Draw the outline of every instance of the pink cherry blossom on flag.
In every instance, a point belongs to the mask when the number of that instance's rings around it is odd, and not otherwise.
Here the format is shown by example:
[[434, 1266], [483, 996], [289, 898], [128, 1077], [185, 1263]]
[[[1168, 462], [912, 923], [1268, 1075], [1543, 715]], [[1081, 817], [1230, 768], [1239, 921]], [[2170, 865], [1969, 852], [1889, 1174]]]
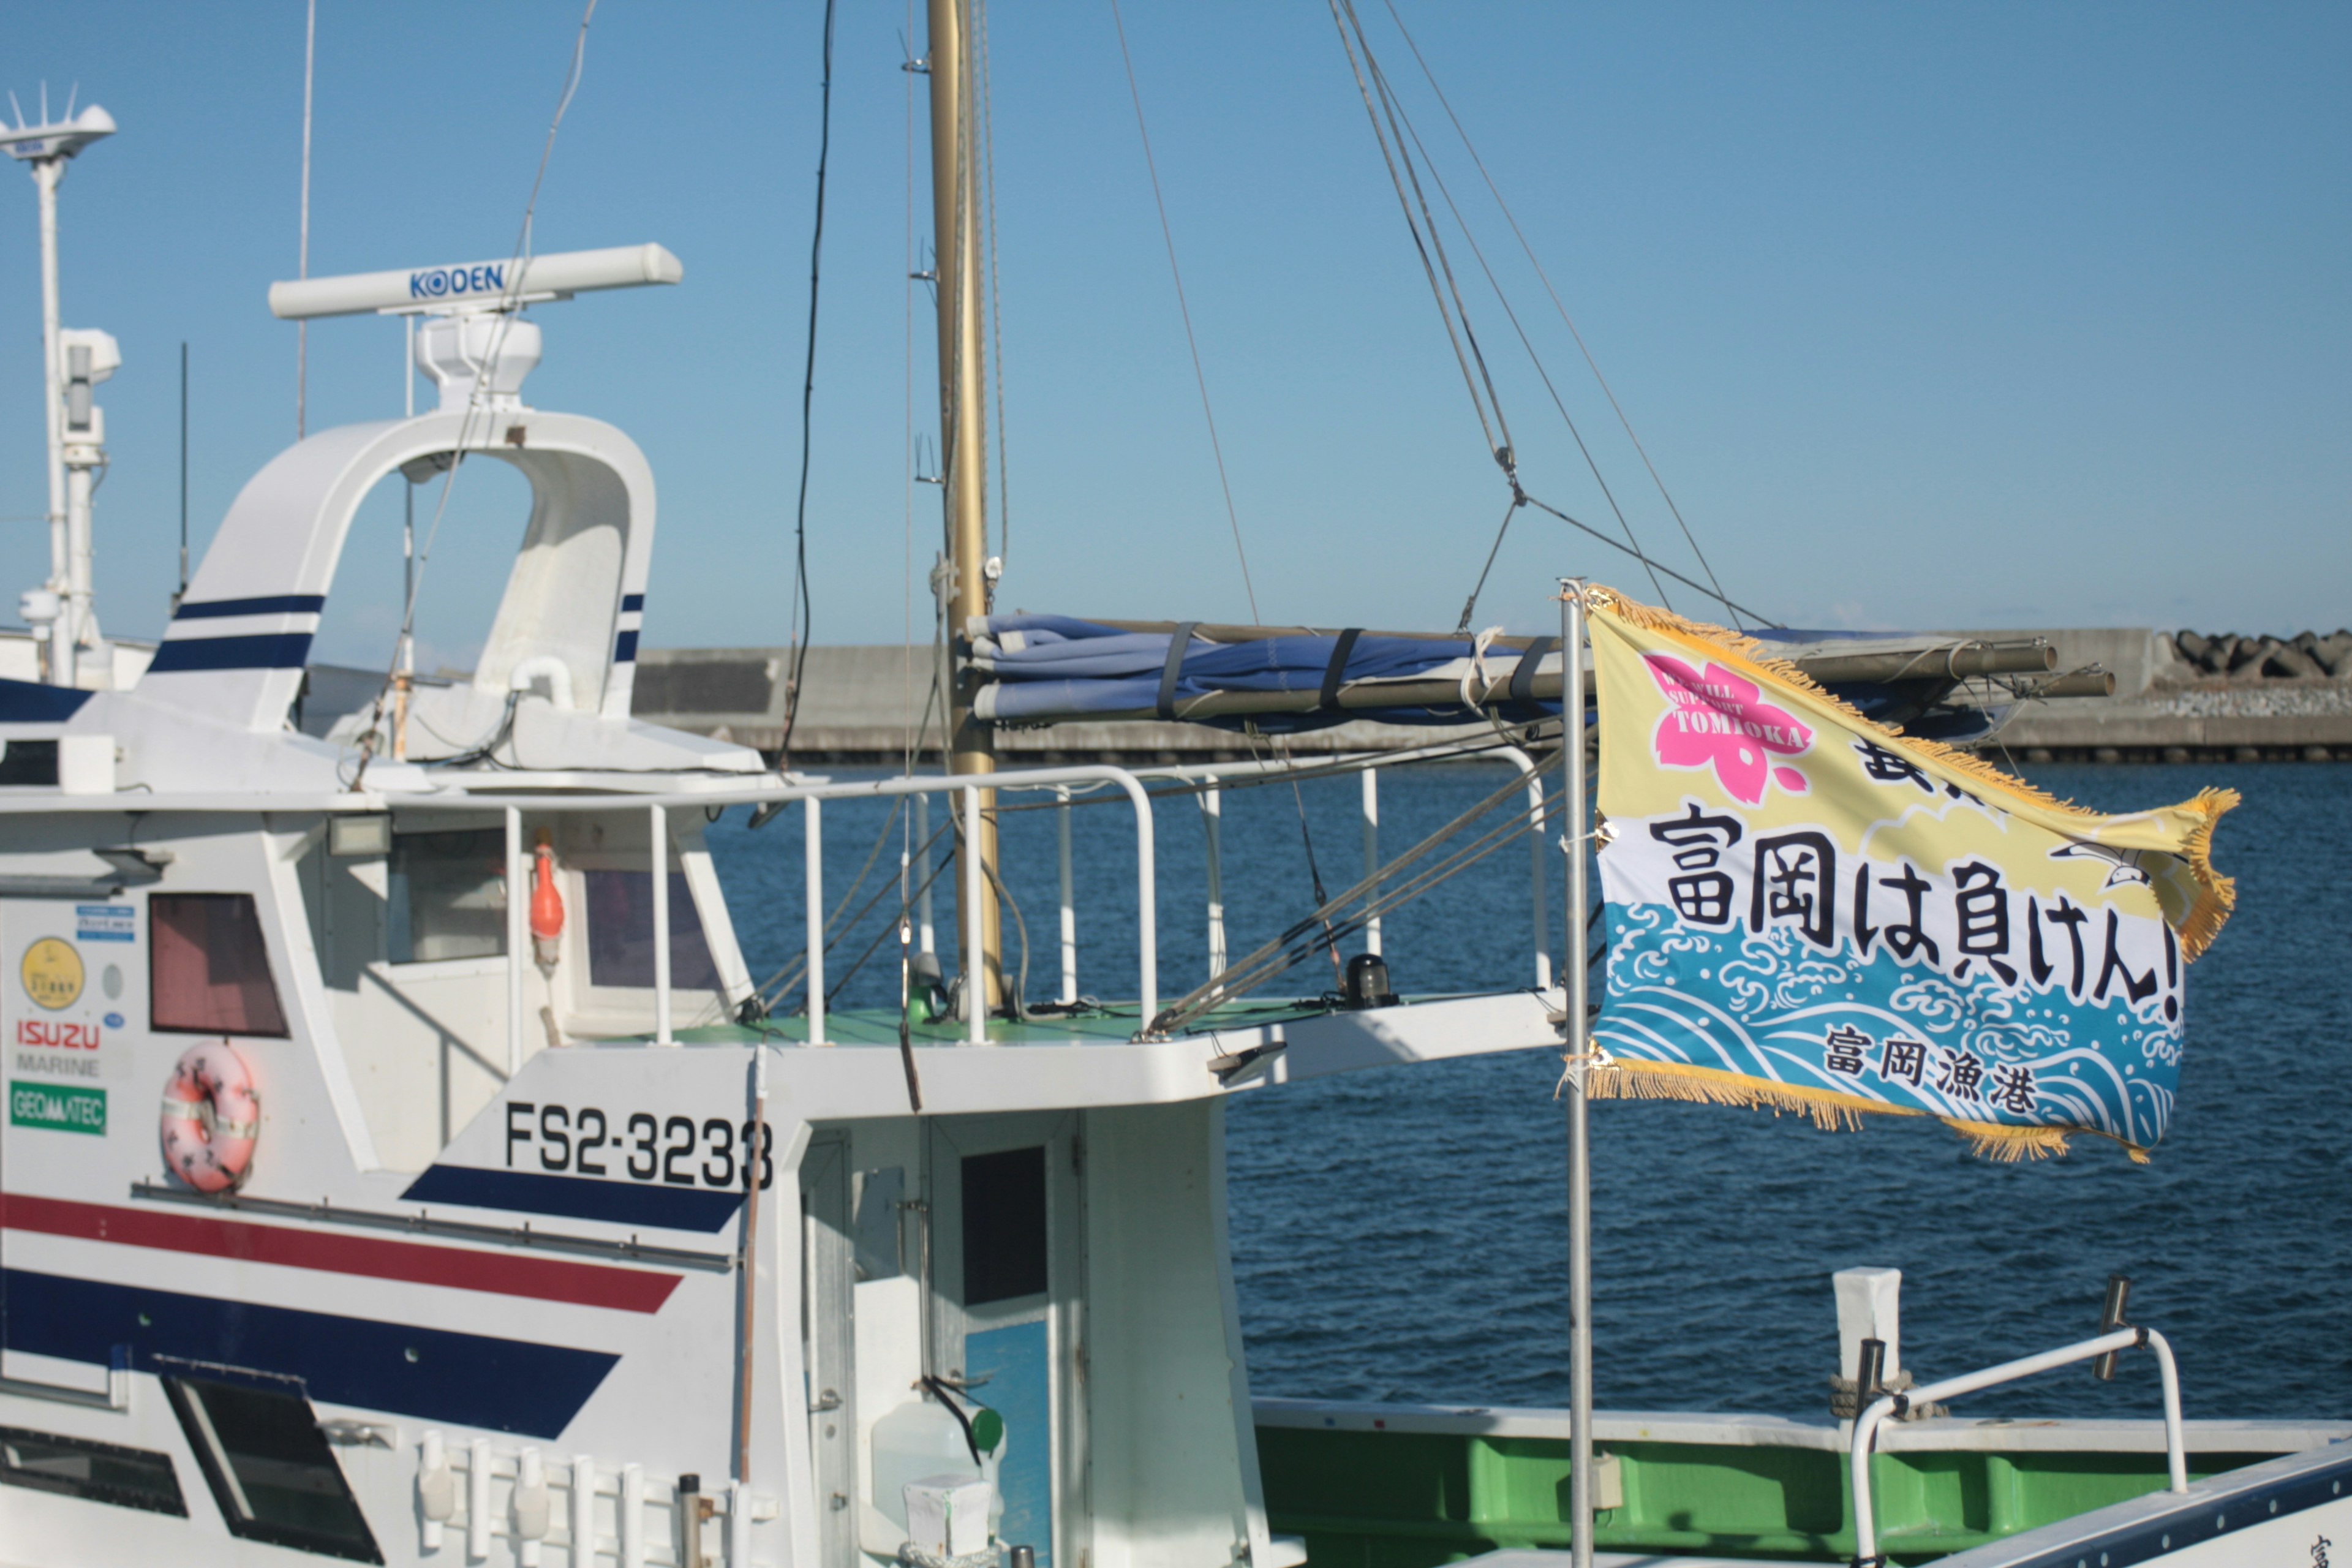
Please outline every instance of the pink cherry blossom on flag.
[[1713, 767], [1720, 785], [1738, 802], [1753, 806], [1761, 804], [1769, 780], [1793, 794], [1804, 794], [1810, 786], [1804, 773], [1793, 767], [1773, 765], [1769, 756], [1797, 756], [1811, 746], [1813, 731], [1785, 709], [1763, 700], [1759, 685], [1710, 660], [1703, 675], [1680, 659], [1654, 652], [1642, 655], [1652, 676], [1671, 704], [1652, 739], [1654, 756], [1661, 765], [1685, 768]]

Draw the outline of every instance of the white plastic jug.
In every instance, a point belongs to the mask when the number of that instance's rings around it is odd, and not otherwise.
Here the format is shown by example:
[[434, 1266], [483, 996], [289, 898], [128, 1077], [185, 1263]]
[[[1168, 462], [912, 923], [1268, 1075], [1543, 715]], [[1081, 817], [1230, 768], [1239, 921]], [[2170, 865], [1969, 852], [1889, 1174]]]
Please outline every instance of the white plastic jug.
[[873, 1505], [902, 1532], [908, 1527], [903, 1489], [907, 1483], [950, 1476], [984, 1479], [995, 1489], [1004, 1441], [975, 1466], [962, 1426], [955, 1415], [940, 1403], [918, 1397], [902, 1404], [878, 1419], [872, 1429]]

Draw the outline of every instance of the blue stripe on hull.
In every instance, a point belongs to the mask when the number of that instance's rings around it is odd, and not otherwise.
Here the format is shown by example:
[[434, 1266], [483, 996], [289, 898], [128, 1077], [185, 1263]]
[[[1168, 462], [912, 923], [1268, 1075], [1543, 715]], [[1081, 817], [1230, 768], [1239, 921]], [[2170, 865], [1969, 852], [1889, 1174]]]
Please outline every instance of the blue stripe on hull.
[[171, 1375], [188, 1373], [190, 1361], [299, 1378], [312, 1400], [547, 1439], [557, 1439], [618, 1361], [618, 1355], [25, 1271], [5, 1269], [5, 1343], [10, 1350], [105, 1366], [112, 1363], [115, 1346], [127, 1346], [132, 1370]]
[[743, 1202], [740, 1190], [708, 1189], [438, 1164], [429, 1167], [402, 1194], [403, 1202], [446, 1204], [611, 1222], [614, 1224], [715, 1233], [727, 1226]]

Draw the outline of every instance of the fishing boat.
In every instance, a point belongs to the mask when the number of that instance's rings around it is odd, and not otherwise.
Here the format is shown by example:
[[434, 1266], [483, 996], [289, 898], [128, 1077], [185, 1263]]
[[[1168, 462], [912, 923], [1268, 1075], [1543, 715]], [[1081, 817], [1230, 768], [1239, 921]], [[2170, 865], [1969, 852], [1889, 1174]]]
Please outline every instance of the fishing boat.
[[[2316, 1563], [2352, 1525], [2352, 1426], [2182, 1420], [2168, 1346], [2115, 1289], [2082, 1341], [1983, 1371], [1916, 1382], [1903, 1369], [1898, 1279], [1854, 1269], [1833, 1289], [1847, 1382], [1844, 1420], [1591, 1410], [1589, 1256], [1562, 1292], [1580, 1345], [1572, 1405], [1557, 1411], [1253, 1399], [1226, 1230], [1224, 1104], [1314, 1078], [1518, 1051], [1568, 1052], [1572, 1140], [1586, 1098], [1584, 746], [1586, 597], [1568, 593], [1557, 639], [1384, 638], [1338, 630], [1094, 626], [1157, 661], [1150, 712], [1278, 725], [1353, 712], [1517, 719], [1482, 739], [1316, 765], [1360, 775], [1472, 753], [1503, 766], [1474, 863], [1537, 889], [1532, 928], [1470, 994], [1393, 995], [1372, 922], [1415, 886], [1424, 846], [1382, 859], [1270, 954], [1227, 956], [1212, 858], [1207, 975], [1160, 972], [1155, 802], [1299, 773], [1284, 758], [1200, 767], [999, 767], [989, 717], [1046, 627], [991, 618], [977, 463], [948, 468], [945, 617], [959, 632], [945, 769], [834, 780], [632, 718], [630, 695], [657, 512], [651, 465], [620, 428], [524, 401], [542, 329], [525, 308], [686, 276], [659, 245], [296, 279], [270, 290], [280, 318], [408, 313], [436, 408], [310, 435], [264, 466], [236, 498], [143, 669], [100, 658], [82, 571], [100, 356], [48, 334], [49, 404], [60, 466], [61, 576], [39, 595], [41, 679], [0, 680], [0, 1000], [10, 1104], [0, 1162], [0, 1562], [26, 1568], [299, 1562], [802, 1568], [1411, 1568], [1471, 1558], [1494, 1564], [1944, 1561], [1969, 1568]], [[356, 507], [383, 480], [443, 487], [491, 460], [530, 481], [531, 519], [472, 678], [435, 683], [404, 669], [320, 735], [289, 722]], [[1029, 1003], [1002, 963], [997, 813], [1021, 802], [1067, 814], [1097, 797], [1132, 818], [1133, 906], [1080, 910], [1060, 834], [1061, 999]], [[980, 451], [980, 340], [963, 6], [932, 0], [927, 66], [937, 170], [944, 451]], [[924, 824], [898, 913], [898, 1005], [829, 1008], [827, 825], [901, 806]], [[739, 942], [704, 826], [728, 808], [798, 824], [807, 926], [796, 1007], [771, 1007]], [[1977, 1421], [1939, 1408], [1978, 1389], [2119, 1355], [2162, 1365], [2160, 1406], [2142, 1421]], [[2050, 675], [2049, 651], [1916, 641], [1894, 647], [1796, 647], [1797, 663], [1916, 704], [1920, 668]], [[1088, 1005], [1075, 971], [1080, 919], [1135, 932], [1136, 996]], [[1255, 999], [1249, 973], [1366, 937], [1328, 997]], [[16, 132], [17, 156], [62, 167], [95, 122]], [[1212, 681], [1219, 647], [1291, 671], [1275, 682]], [[1555, 921], [1541, 892], [1565, 836], [1570, 901]], [[934, 941], [931, 881], [955, 910]]]

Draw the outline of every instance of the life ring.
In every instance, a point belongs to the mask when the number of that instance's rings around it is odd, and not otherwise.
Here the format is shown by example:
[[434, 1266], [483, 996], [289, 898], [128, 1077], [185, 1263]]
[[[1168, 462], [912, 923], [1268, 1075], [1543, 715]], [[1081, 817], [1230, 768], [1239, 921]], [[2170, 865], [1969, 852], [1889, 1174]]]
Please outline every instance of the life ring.
[[226, 1040], [192, 1047], [179, 1059], [162, 1102], [160, 1135], [166, 1165], [196, 1191], [213, 1194], [238, 1184], [249, 1169], [259, 1131], [260, 1104], [247, 1065]]

